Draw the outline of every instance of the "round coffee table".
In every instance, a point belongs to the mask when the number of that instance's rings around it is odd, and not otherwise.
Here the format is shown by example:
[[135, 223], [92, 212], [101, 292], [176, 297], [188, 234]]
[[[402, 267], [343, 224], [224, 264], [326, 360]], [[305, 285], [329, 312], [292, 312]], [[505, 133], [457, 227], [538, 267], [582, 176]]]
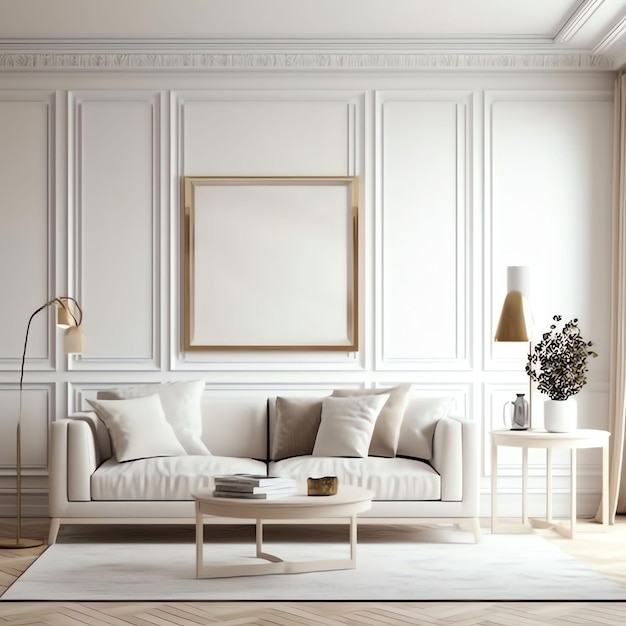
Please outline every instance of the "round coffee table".
[[[364, 488], [340, 485], [337, 494], [332, 496], [316, 496], [296, 495], [273, 500], [254, 500], [242, 498], [222, 498], [213, 496], [212, 488], [194, 493], [196, 516], [196, 578], [211, 578], [269, 574], [279, 574], [352, 569], [356, 568], [357, 524], [357, 514], [370, 509], [374, 493]], [[298, 562], [289, 562], [263, 551], [263, 521], [274, 520], [315, 520], [329, 518], [349, 518], [350, 526], [350, 559], [321, 560]], [[205, 565], [203, 556], [204, 538], [204, 515], [228, 518], [256, 520], [256, 557], [270, 562], [247, 565]]]

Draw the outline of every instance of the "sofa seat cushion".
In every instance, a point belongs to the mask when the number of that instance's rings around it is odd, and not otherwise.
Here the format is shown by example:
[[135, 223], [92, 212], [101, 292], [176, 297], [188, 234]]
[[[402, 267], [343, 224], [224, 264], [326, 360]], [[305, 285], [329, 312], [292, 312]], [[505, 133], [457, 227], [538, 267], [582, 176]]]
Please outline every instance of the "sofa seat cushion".
[[441, 500], [441, 483], [440, 476], [428, 463], [414, 459], [369, 457], [361, 458], [320, 457], [302, 456], [269, 463], [268, 473], [272, 476], [289, 476], [304, 483], [308, 477], [337, 476], [340, 484], [366, 487], [375, 493], [374, 500], [385, 501], [424, 500]]
[[210, 477], [220, 474], [249, 473], [266, 474], [266, 466], [264, 462], [246, 458], [213, 456], [191, 455], [185, 456], [150, 458], [121, 463], [111, 459], [104, 462], [93, 474], [91, 478], [92, 499], [100, 501], [131, 500], [191, 500], [191, 493], [199, 489], [208, 487]]

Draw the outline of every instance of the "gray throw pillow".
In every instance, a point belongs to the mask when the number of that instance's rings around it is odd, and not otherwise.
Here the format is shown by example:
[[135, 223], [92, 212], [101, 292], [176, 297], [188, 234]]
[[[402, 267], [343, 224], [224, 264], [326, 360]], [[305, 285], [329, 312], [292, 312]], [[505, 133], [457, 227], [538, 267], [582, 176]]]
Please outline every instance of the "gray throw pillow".
[[277, 461], [289, 457], [311, 455], [312, 453], [321, 419], [322, 403], [322, 398], [294, 398], [276, 397], [276, 419], [271, 450], [271, 459]]

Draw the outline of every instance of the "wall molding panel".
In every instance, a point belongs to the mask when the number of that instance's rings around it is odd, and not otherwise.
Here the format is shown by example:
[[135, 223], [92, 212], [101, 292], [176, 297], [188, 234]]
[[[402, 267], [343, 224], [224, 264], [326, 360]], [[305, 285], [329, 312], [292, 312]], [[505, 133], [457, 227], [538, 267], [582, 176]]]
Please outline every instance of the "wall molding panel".
[[[231, 91], [207, 91], [173, 92], [171, 105], [173, 134], [171, 142], [173, 153], [171, 161], [174, 170], [171, 180], [180, 181], [184, 175], [234, 176], [358, 176], [363, 170], [362, 154], [364, 93], [359, 91], [330, 90], [326, 91]], [[172, 329], [178, 328], [180, 332], [172, 332], [170, 345], [172, 369], [180, 371], [199, 368], [211, 371], [275, 368], [293, 370], [359, 370], [364, 367], [359, 353], [345, 352], [237, 352], [182, 352], [182, 274], [180, 188], [173, 188], [171, 198], [171, 309]], [[359, 231], [361, 284], [366, 284], [367, 279], [363, 273], [366, 233], [371, 217], [360, 192]], [[226, 149], [220, 152], [208, 150], [203, 137], [211, 137]], [[362, 288], [360, 291], [360, 317], [364, 315]], [[358, 326], [362, 329], [364, 325], [362, 318]], [[360, 345], [364, 341], [361, 329]]]
[[75, 370], [139, 369], [148, 371], [160, 369], [161, 245], [161, 119], [164, 95], [154, 91], [142, 92], [132, 91], [76, 91], [69, 94], [70, 128], [72, 132], [70, 155], [72, 178], [72, 226], [69, 243], [75, 252], [76, 264], [71, 274], [77, 298], [85, 311], [85, 327], [94, 324], [107, 331], [89, 341], [85, 354], [72, 361]]
[[[55, 158], [56, 142], [55, 127], [56, 101], [54, 92], [43, 90], [0, 91], [0, 164], [0, 203], [3, 207], [2, 227], [0, 231], [0, 261], [11, 273], [3, 283], [3, 297], [13, 305], [0, 312], [0, 370], [20, 372], [24, 337], [29, 316], [46, 301], [56, 296], [55, 281], [55, 253], [56, 201]], [[24, 370], [52, 371], [57, 360], [57, 343], [54, 327], [44, 313], [33, 319], [29, 333], [28, 356]]]
[[[610, 236], [612, 149], [612, 92], [600, 90], [486, 90], [484, 97], [484, 210], [483, 217], [484, 353], [485, 370], [504, 371], [523, 368], [529, 345], [494, 343], [492, 339], [506, 291], [506, 267], [510, 265], [528, 265], [532, 273], [531, 302], [536, 333], [547, 331], [553, 314], [580, 318], [584, 331], [604, 353], [599, 361], [608, 378], [608, 307], [601, 309], [592, 305], [596, 288], [604, 294], [609, 293], [608, 279]], [[587, 292], [579, 287], [581, 273], [597, 277], [588, 283]], [[562, 260], [570, 246], [577, 251], [571, 263], [564, 265]], [[577, 224], [594, 223], [594, 228], [581, 231]], [[531, 132], [534, 125], [546, 128], [542, 135]], [[594, 255], [605, 271], [594, 271]], [[564, 146], [569, 147], [560, 158], [554, 158]], [[516, 145], [516, 151], [503, 147]]]
[[[470, 332], [471, 280], [470, 236], [472, 223], [471, 197], [468, 192], [471, 172], [471, 126], [472, 92], [424, 91], [417, 92], [382, 92], [377, 94], [377, 191], [376, 195], [377, 271], [378, 368], [408, 370], [469, 369], [471, 360]], [[433, 264], [437, 270], [423, 271]]]
[[[23, 386], [22, 401], [22, 469], [25, 480], [33, 476], [46, 476], [48, 461], [49, 426], [55, 415], [55, 383], [25, 382]], [[3, 423], [5, 436], [0, 439], [0, 476], [13, 476], [16, 459], [16, 430], [19, 413], [19, 386], [11, 383], [0, 383], [0, 404], [6, 417]]]

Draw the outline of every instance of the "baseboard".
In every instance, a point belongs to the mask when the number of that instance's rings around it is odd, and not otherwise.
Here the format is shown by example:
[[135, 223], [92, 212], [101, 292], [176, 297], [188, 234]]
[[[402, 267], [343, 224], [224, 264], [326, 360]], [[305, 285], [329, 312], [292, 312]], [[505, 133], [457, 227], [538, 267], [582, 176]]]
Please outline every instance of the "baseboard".
[[[498, 518], [522, 518], [522, 497], [521, 493], [513, 493], [499, 494], [497, 500]], [[598, 509], [601, 497], [599, 493], [579, 493], [577, 495], [577, 517], [594, 517]], [[569, 493], [560, 492], [553, 495], [552, 507], [553, 515], [557, 519], [570, 517], [570, 500]], [[546, 497], [544, 493], [528, 494], [528, 516], [540, 518], [545, 516], [546, 508]], [[482, 494], [480, 501], [480, 516], [490, 515], [491, 509], [491, 494]]]
[[[23, 493], [22, 496], [21, 508], [23, 517], [49, 517], [48, 493], [44, 492], [39, 493]], [[16, 498], [15, 494], [2, 493], [0, 496], [0, 517], [16, 517], [17, 513], [16, 506]]]
[[[26, 492], [22, 494], [22, 517], [49, 517], [48, 496], [47, 492], [43, 491], [38, 493]], [[499, 494], [498, 499], [498, 517], [505, 518], [521, 518], [521, 494]], [[600, 494], [594, 493], [579, 493], [577, 497], [577, 517], [595, 517], [600, 501]], [[553, 514], [555, 518], [569, 518], [569, 494], [565, 493], [554, 494], [553, 505]], [[546, 503], [545, 494], [529, 494], [528, 502], [529, 506], [529, 516], [539, 518], [545, 515]], [[16, 517], [16, 503], [15, 494], [3, 493], [0, 496], [0, 517]], [[482, 494], [480, 502], [480, 516], [485, 518], [490, 516], [491, 506], [490, 494]]]

